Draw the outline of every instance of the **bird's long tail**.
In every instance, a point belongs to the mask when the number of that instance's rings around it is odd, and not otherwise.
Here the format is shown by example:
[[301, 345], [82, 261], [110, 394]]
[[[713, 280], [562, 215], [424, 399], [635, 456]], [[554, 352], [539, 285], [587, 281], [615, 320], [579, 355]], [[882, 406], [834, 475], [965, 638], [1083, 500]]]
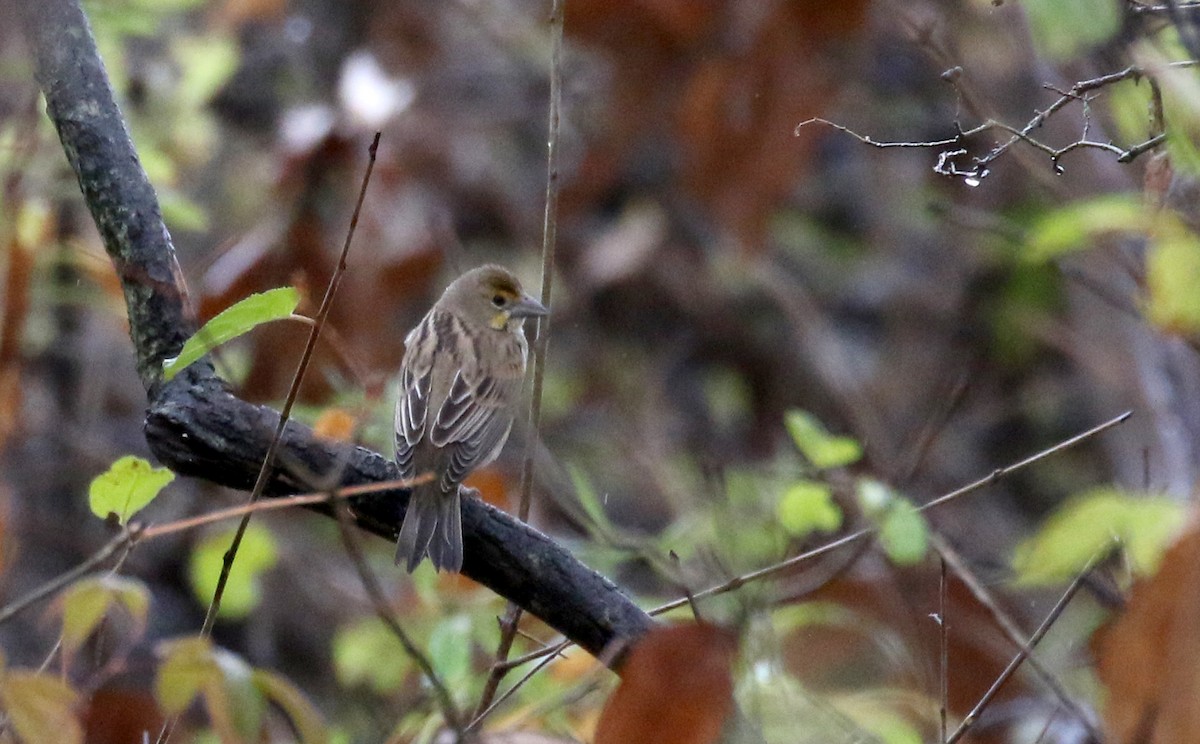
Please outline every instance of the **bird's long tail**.
[[428, 555], [435, 568], [457, 573], [462, 568], [463, 554], [460, 497], [457, 489], [448, 495], [436, 487], [419, 487], [413, 491], [397, 542], [396, 565], [406, 562], [408, 572], [413, 572], [424, 556]]

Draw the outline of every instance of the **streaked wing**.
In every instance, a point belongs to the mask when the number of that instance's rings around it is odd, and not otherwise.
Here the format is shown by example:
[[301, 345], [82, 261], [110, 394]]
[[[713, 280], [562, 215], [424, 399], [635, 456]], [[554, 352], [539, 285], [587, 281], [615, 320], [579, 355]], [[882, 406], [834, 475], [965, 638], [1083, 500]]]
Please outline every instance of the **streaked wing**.
[[402, 478], [415, 478], [413, 455], [415, 448], [425, 435], [430, 399], [436, 344], [436, 337], [433, 331], [433, 319], [431, 314], [426, 316], [418, 326], [412, 330], [406, 339], [406, 349], [401, 371], [395, 419], [396, 459]]
[[[503, 377], [486, 376], [473, 383], [460, 371], [456, 375], [446, 398], [439, 410], [430, 430], [430, 441], [439, 447], [445, 448], [449, 455], [442, 482], [445, 487], [459, 483], [471, 470], [494, 459], [507, 438], [512, 425], [513, 416], [510, 406], [520, 392], [521, 376]], [[517, 372], [523, 364], [504, 370]]]

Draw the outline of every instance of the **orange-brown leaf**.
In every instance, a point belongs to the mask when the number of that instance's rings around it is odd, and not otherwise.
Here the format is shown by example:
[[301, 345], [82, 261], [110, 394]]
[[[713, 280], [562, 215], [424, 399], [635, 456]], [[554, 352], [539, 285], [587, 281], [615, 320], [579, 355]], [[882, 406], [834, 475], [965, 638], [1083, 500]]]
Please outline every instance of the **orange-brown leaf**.
[[602, 712], [596, 731], [595, 744], [628, 744], [632, 742], [654, 742], [658, 744], [709, 744], [716, 742], [733, 708], [731, 663], [737, 646], [733, 632], [708, 624], [692, 623], [659, 628], [649, 633], [632, 649], [622, 671], [622, 681]]
[[313, 431], [315, 435], [329, 439], [346, 442], [353, 438], [357, 425], [357, 421], [354, 415], [342, 408], [327, 408], [320, 413], [313, 426]]
[[1200, 530], [1194, 524], [1167, 553], [1157, 574], [1134, 585], [1125, 613], [1098, 634], [1094, 644], [1098, 660], [1097, 671], [1109, 691], [1104, 717], [1109, 740], [1116, 742], [1141, 742], [1153, 744], [1200, 741], [1200, 623]]

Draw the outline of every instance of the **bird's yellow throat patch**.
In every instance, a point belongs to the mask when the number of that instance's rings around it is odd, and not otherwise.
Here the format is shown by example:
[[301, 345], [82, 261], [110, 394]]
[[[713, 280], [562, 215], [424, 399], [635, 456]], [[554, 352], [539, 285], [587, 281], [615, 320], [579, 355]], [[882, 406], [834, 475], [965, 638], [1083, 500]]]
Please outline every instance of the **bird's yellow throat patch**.
[[494, 330], [506, 330], [510, 319], [510, 313], [506, 310], [502, 310], [494, 315], [491, 320], [490, 325]]

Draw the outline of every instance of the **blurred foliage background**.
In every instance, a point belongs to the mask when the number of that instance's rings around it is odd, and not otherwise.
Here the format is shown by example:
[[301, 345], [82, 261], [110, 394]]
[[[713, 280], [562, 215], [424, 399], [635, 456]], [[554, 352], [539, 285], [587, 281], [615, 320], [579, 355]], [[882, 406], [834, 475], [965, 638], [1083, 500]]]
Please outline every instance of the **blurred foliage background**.
[[[1117, 0], [941, 0], [821, 3], [804, 0], [567, 0], [556, 274], [534, 522], [651, 606], [796, 555], [850, 530], [878, 525], [882, 541], [833, 552], [699, 605], [704, 616], [739, 628], [738, 700], [769, 741], [934, 741], [940, 713], [939, 616], [949, 617], [949, 718], [964, 716], [1016, 650], [961, 581], [951, 580], [943, 607], [926, 523], [958, 553], [1028, 634], [1042, 619], [1065, 582], [1116, 535], [1125, 546], [1070, 606], [1039, 653], [1083, 709], [1099, 710], [1104, 700], [1087, 639], [1138, 573], [1152, 571], [1188, 512], [1200, 465], [1200, 253], [1196, 238], [1200, 81], [1192, 67], [1196, 11]], [[314, 367], [304, 383], [302, 419], [391, 454], [391, 385], [406, 334], [454, 274], [485, 261], [504, 262], [537, 287], [544, 204], [549, 47], [548, 4], [528, 1], [100, 0], [85, 4], [144, 166], [158, 190], [200, 320], [253, 292], [293, 284], [311, 314], [335, 265], [374, 131], [384, 134], [348, 270]], [[123, 454], [147, 455], [140, 428], [145, 397], [134, 372], [119, 287], [42, 108], [16, 24], [0, 18], [0, 532], [3, 597], [9, 601], [86, 558], [113, 533], [87, 510], [88, 484]], [[376, 621], [330, 520], [299, 511], [259, 518], [244, 570], [245, 595], [216, 627], [215, 642], [300, 689], [339, 741], [430, 741], [439, 713], [394, 638]], [[165, 640], [196, 633], [228, 534], [206, 529], [140, 544], [121, 567], [151, 598], [144, 623], [110, 623], [63, 663], [91, 742], [124, 741], [158, 718], [151, 692]], [[388, 544], [364, 542], [404, 621], [465, 707], [477, 699], [497, 638], [502, 601], [464, 580], [394, 570]], [[578, 650], [534, 678], [487, 724], [588, 741], [611, 682]], [[977, 742], [1078, 741], [1087, 728], [1033, 677], [1017, 676], [971, 734]], [[286, 323], [267, 325], [219, 351], [218, 366], [246, 398], [278, 404], [285, 392], [308, 329]], [[63, 631], [59, 604], [0, 624], [7, 665], [37, 668]], [[1129, 422], [919, 517], [913, 508], [1129, 409]], [[139, 518], [159, 523], [237, 503], [244, 495], [177, 480]], [[522, 447], [514, 445], [475, 483], [490, 501], [514, 508]], [[194, 709], [181, 736], [202, 736], [209, 719]], [[522, 627], [542, 641], [553, 633], [528, 617]]]

